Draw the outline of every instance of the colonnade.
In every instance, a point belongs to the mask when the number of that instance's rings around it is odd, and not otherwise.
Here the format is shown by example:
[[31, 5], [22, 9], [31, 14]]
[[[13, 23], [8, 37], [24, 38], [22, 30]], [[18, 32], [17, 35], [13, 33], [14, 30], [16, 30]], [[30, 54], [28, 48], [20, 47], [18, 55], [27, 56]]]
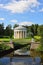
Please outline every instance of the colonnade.
[[26, 38], [27, 34], [27, 31], [25, 30], [19, 30], [21, 31], [16, 30], [15, 32], [14, 30], [14, 38]]

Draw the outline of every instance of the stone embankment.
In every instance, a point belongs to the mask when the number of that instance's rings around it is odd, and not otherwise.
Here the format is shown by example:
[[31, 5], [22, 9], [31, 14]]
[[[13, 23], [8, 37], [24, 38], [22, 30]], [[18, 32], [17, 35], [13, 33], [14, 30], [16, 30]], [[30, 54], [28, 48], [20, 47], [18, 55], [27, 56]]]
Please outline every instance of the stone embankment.
[[31, 42], [30, 50], [32, 50], [36, 49], [39, 45], [41, 43], [37, 42]]
[[13, 43], [8, 43], [5, 45], [12, 47], [10, 48], [14, 48], [14, 47]]

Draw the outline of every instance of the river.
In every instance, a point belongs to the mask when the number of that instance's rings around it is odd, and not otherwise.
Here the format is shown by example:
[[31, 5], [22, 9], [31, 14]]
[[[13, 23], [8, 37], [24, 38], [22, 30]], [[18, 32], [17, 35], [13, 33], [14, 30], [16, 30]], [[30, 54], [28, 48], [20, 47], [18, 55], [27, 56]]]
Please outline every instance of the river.
[[[28, 46], [28, 48], [25, 47], [25, 48], [22, 48], [22, 51], [19, 51], [20, 53], [15, 55], [15, 51], [11, 52], [10, 54], [8, 54], [3, 57], [0, 58], [0, 65], [43, 65], [43, 52], [30, 51]], [[28, 51], [29, 54], [26, 53]], [[21, 53], [21, 54], [23, 54], [23, 55], [19, 55]], [[27, 55], [24, 54], [25, 52]], [[16, 50], [16, 51], [18, 51]]]
[[[43, 65], [43, 52], [30, 51], [30, 54], [28, 55], [15, 55], [14, 52], [16, 51], [11, 52], [13, 53], [8, 54], [1, 58], [0, 59], [0, 65]], [[26, 51], [25, 48], [24, 50]], [[23, 50], [23, 49], [22, 48], [22, 50]], [[28, 51], [29, 51], [29, 50], [28, 49]]]

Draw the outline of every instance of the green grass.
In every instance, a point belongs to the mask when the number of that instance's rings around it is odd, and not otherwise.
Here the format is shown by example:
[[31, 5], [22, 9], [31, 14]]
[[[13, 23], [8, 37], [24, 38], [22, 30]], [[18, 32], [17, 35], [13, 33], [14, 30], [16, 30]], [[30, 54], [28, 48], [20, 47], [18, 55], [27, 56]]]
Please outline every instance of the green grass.
[[14, 39], [14, 42], [23, 43], [28, 43], [32, 40], [30, 39]]
[[[11, 39], [14, 41], [12, 42], [21, 43], [19, 44], [24, 43], [29, 43], [31, 40], [31, 38], [28, 38], [24, 39]], [[10, 38], [0, 38], [0, 42], [4, 42], [2, 41], [6, 42], [10, 42]]]
[[0, 42], [4, 42], [2, 41], [6, 42], [9, 42], [10, 40], [10, 38], [0, 38]]

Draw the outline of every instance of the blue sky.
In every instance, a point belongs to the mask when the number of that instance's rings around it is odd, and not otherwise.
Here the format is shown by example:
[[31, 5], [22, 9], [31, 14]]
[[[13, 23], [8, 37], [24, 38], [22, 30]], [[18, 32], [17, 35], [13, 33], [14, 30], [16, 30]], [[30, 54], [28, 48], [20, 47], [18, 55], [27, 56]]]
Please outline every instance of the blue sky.
[[4, 23], [5, 27], [9, 24], [11, 24], [13, 26], [14, 24], [25, 25], [29, 25], [27, 26], [34, 24], [43, 24], [43, 0], [0, 0], [0, 23]]

